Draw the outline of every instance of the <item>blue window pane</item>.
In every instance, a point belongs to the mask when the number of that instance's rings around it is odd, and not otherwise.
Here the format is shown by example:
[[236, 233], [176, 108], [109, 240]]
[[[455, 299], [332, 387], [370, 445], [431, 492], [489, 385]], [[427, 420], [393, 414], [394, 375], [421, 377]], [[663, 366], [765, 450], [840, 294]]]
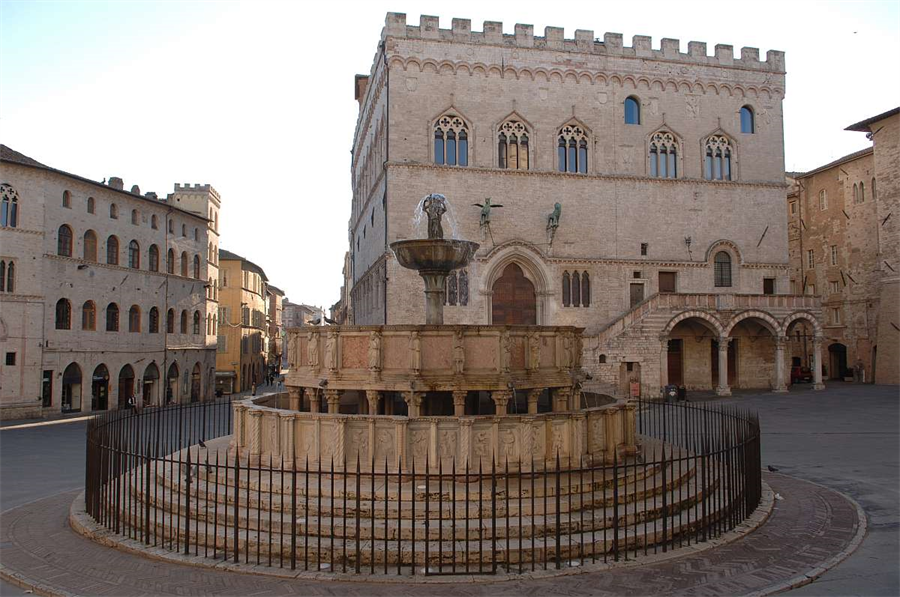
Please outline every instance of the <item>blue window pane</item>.
[[754, 119], [753, 112], [747, 107], [743, 107], [740, 112], [741, 122], [741, 132], [744, 133], [750, 134], [754, 133]]
[[458, 147], [458, 164], [461, 166], [467, 166], [467, 136], [465, 131], [461, 131], [459, 136]]
[[501, 134], [498, 143], [498, 166], [501, 168], [507, 168], [507, 144], [505, 135]]
[[731, 158], [729, 153], [726, 153], [724, 160], [723, 173], [723, 179], [731, 181]]
[[587, 173], [587, 150], [586, 146], [582, 146], [579, 148], [578, 163], [578, 171], [581, 173]]
[[434, 159], [435, 163], [440, 165], [444, 164], [444, 142], [442, 134], [438, 130], [435, 135], [434, 148]]
[[707, 153], [705, 159], [704, 174], [704, 178], [708, 180], [712, 180], [712, 158], [711, 151], [707, 149]]
[[660, 151], [659, 158], [659, 176], [663, 178], [667, 178], [667, 156], [666, 149], [664, 148]]
[[8, 218], [9, 200], [4, 200], [0, 206], [0, 226], [7, 226]]
[[450, 131], [447, 133], [446, 150], [446, 163], [449, 165], [456, 165], [456, 137], [454, 131]]
[[658, 156], [655, 148], [652, 148], [650, 154], [650, 176], [655, 177], [659, 176], [658, 175], [657, 160]]
[[576, 172], [577, 159], [576, 152], [576, 144], [574, 139], [570, 139], [568, 148], [567, 165], [567, 171], [571, 173]]
[[722, 160], [721, 153], [717, 151], [714, 161], [714, 168], [713, 179], [718, 180], [722, 180]]
[[639, 103], [633, 98], [630, 97], [625, 100], [625, 124], [640, 124], [640, 120]]
[[668, 178], [676, 178], [677, 173], [676, 170], [676, 155], [674, 149], [669, 151], [668, 158]]
[[558, 171], [562, 172], [566, 172], [566, 148], [564, 140], [560, 138], [558, 149]]

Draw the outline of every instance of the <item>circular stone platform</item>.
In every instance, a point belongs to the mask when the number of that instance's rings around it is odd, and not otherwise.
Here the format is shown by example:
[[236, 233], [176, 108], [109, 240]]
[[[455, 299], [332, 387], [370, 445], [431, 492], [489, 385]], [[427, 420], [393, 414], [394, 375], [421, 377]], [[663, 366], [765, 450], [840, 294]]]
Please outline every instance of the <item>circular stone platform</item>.
[[[601, 571], [569, 569], [581, 573], [554, 578], [519, 578], [502, 583], [470, 584], [457, 577], [453, 582], [462, 584], [459, 595], [518, 595], [526, 591], [580, 595], [619, 595], [639, 587], [643, 594], [685, 593], [700, 588], [709, 593], [768, 595], [810, 582], [849, 556], [865, 536], [865, 514], [854, 501], [839, 493], [812, 483], [777, 474], [763, 474], [768, 485], [785, 499], [775, 501], [772, 513], [759, 531], [747, 534], [699, 556], [690, 550], [640, 560], [642, 566], [621, 566]], [[0, 576], [10, 582], [44, 595], [195, 595], [296, 594], [297, 579], [233, 573], [221, 569], [197, 567], [193, 558], [166, 553], [132, 553], [138, 544], [122, 539], [114, 550], [84, 538], [69, 527], [68, 509], [71, 504], [71, 525], [99, 541], [108, 541], [111, 534], [95, 525], [83, 511], [83, 498], [70, 491], [4, 512], [0, 524]], [[361, 594], [394, 595], [405, 586], [414, 587], [397, 578], [398, 584], [345, 582], [331, 575], [325, 580], [302, 579], [304, 592], [320, 594]], [[441, 586], [441, 594], [455, 594], [454, 586]], [[243, 569], [257, 574], [261, 570], [251, 565]]]

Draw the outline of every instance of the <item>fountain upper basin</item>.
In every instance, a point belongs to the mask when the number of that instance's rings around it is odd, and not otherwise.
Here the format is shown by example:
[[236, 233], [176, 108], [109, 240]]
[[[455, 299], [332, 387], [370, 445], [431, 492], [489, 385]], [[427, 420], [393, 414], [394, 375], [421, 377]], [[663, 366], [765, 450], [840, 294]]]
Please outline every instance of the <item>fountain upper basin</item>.
[[390, 246], [402, 267], [422, 272], [448, 272], [465, 266], [470, 262], [480, 245], [470, 241], [447, 239], [413, 239], [393, 242]]

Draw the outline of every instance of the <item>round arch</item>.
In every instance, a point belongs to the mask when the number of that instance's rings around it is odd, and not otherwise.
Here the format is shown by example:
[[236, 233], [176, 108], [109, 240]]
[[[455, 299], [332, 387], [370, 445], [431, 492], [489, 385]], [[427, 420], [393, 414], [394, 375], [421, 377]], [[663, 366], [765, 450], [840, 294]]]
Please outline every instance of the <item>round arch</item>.
[[548, 325], [548, 298], [553, 294], [550, 284], [550, 277], [540, 256], [535, 250], [528, 251], [523, 246], [509, 246], [501, 249], [491, 256], [483, 278], [482, 293], [488, 298], [485, 302], [485, 320], [488, 324], [492, 323], [493, 302], [492, 298], [494, 285], [503, 274], [509, 265], [514, 264], [520, 268], [523, 275], [534, 287], [536, 310], [536, 325]]
[[725, 239], [719, 239], [710, 244], [706, 251], [705, 260], [707, 263], [711, 264], [715, 254], [721, 250], [724, 250], [732, 254], [735, 259], [735, 263], [739, 265], [744, 263], [743, 255], [737, 244], [732, 241]]
[[813, 327], [815, 336], [819, 337], [823, 335], [823, 329], [819, 321], [812, 313], [805, 311], [798, 311], [790, 314], [782, 320], [781, 326], [786, 335], [791, 325], [797, 321], [802, 320], [806, 321]]
[[133, 368], [129, 364], [125, 364], [121, 369], [118, 376], [118, 408], [129, 408], [133, 406], [134, 392], [134, 384], [135, 376]]
[[158, 382], [160, 375], [159, 369], [155, 363], [150, 363], [146, 368], [142, 377], [142, 405], [158, 404]]
[[64, 371], [62, 379], [62, 387], [61, 408], [62, 412], [76, 412], [81, 410], [82, 378], [82, 372], [80, 367], [77, 363], [73, 362], [68, 365]]
[[712, 314], [702, 311], [685, 311], [674, 316], [667, 324], [663, 330], [662, 335], [667, 336], [671, 333], [676, 326], [683, 321], [690, 319], [697, 319], [718, 337], [725, 335], [724, 331], [724, 327], [719, 319]]
[[784, 335], [782, 327], [778, 321], [770, 315], [764, 312], [756, 310], [748, 310], [734, 315], [729, 321], [724, 331], [724, 335], [730, 336], [733, 329], [741, 322], [750, 319], [758, 320], [772, 335], [776, 337]]
[[190, 399], [191, 403], [200, 401], [201, 397], [201, 389], [202, 375], [200, 363], [196, 362], [192, 370], [191, 379]]

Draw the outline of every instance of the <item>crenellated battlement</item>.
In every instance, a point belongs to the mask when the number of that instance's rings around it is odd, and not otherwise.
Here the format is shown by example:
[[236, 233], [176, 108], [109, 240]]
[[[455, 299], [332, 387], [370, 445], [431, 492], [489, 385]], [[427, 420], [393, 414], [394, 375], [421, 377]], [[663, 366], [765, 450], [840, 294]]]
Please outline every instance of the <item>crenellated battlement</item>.
[[715, 66], [781, 73], [785, 71], [784, 51], [768, 50], [765, 61], [759, 61], [759, 48], [741, 47], [740, 57], [735, 58], [733, 45], [716, 44], [714, 55], [708, 55], [706, 42], [688, 41], [688, 53], [681, 53], [680, 40], [667, 38], [661, 39], [659, 49], [653, 49], [651, 36], [633, 35], [631, 48], [624, 46], [622, 33], [604, 33], [602, 41], [595, 37], [593, 30], [576, 29], [574, 39], [566, 39], [564, 29], [557, 27], [545, 27], [543, 37], [535, 36], [533, 25], [516, 24], [513, 35], [503, 33], [503, 22], [485, 21], [481, 32], [472, 31], [470, 19], [452, 18], [452, 29], [439, 29], [439, 17], [422, 15], [418, 26], [407, 25], [405, 13], [387, 13], [382, 39], [389, 37], [445, 41], [476, 44], [486, 44], [592, 54], [684, 62], [689, 64]]
[[209, 183], [201, 184], [197, 183], [193, 184], [187, 183], [182, 184], [178, 183], [175, 183], [174, 188], [174, 193], [183, 192], [190, 192], [195, 193], [199, 192], [208, 193], [219, 199], [219, 194]]

